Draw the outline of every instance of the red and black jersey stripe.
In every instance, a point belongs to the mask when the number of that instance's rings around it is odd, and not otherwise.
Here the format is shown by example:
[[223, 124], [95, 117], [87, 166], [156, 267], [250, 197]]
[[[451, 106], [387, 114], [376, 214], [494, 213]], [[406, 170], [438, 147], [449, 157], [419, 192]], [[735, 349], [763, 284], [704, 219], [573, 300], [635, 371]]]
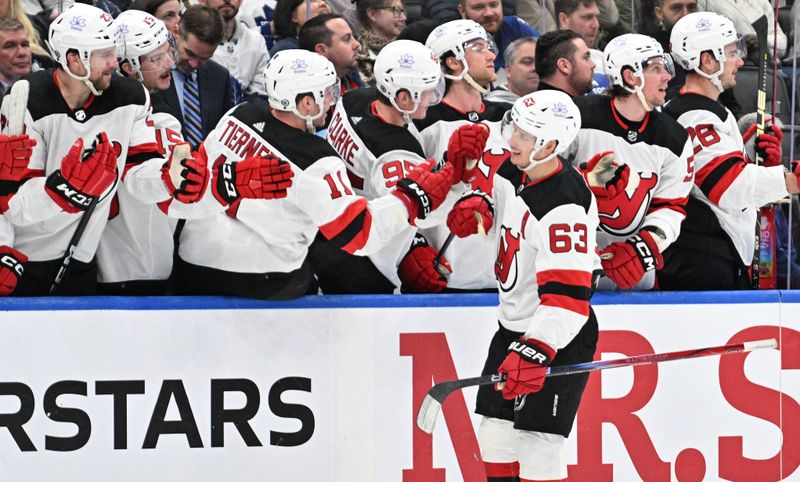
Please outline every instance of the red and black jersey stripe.
[[332, 221], [320, 227], [320, 232], [333, 244], [339, 248], [351, 254], [364, 247], [368, 239], [372, 221], [372, 216], [367, 206], [367, 200], [364, 198], [359, 198], [348, 206], [342, 214]]
[[591, 272], [576, 270], [553, 269], [537, 273], [537, 280], [539, 297], [542, 305], [556, 307], [575, 312], [583, 316], [589, 316], [589, 300], [591, 296]]
[[718, 204], [723, 195], [745, 168], [746, 163], [741, 152], [730, 152], [725, 155], [717, 157], [697, 172], [695, 178], [695, 183], [712, 203]]

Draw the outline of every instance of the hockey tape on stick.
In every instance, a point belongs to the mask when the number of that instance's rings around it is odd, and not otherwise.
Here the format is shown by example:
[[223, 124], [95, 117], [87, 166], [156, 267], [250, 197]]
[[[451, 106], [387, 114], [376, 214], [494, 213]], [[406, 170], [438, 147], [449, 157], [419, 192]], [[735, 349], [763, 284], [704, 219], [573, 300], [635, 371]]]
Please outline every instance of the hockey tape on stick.
[[[778, 344], [775, 339], [763, 339], [749, 342], [671, 352], [639, 355], [620, 359], [597, 361], [551, 367], [547, 368], [547, 377], [578, 374], [613, 368], [641, 365], [692, 358], [742, 353], [765, 348], [777, 348]], [[477, 377], [448, 381], [435, 384], [427, 393], [420, 407], [417, 417], [417, 425], [420, 429], [428, 434], [432, 433], [442, 404], [448, 395], [457, 390], [468, 387], [501, 383], [506, 379], [506, 375], [491, 374]]]
[[433, 261], [434, 269], [438, 272], [440, 276], [443, 280], [447, 280], [450, 273], [441, 263], [441, 260], [449, 246], [455, 237], [454, 233], [451, 232], [446, 239]]
[[22, 79], [17, 81], [13, 84], [9, 93], [3, 100], [3, 109], [7, 114], [7, 121], [8, 123], [6, 133], [10, 136], [17, 136], [23, 134], [24, 130], [24, 122], [29, 93], [29, 80]]

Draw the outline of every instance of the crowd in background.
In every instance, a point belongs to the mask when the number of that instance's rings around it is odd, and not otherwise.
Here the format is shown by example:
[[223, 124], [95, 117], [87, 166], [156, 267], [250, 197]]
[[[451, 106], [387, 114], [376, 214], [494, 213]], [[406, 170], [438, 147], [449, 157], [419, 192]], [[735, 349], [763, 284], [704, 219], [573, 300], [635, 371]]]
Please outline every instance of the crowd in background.
[[[494, 62], [497, 78], [482, 96], [491, 101], [507, 104], [540, 88], [542, 70], [551, 68], [556, 60], [536, 58], [535, 51], [550, 51], [537, 45], [537, 38], [548, 32], [567, 29], [586, 43], [585, 62], [593, 64], [589, 93], [602, 93], [610, 86], [602, 65], [602, 50], [616, 37], [635, 31], [655, 38], [668, 53], [671, 28], [680, 18], [694, 11], [715, 11], [730, 18], [748, 43], [748, 54], [736, 87], [723, 93], [719, 101], [747, 126], [755, 109], [755, 82], [759, 48], [752, 23], [764, 14], [768, 21], [768, 51], [778, 66], [776, 95], [775, 124], [790, 124], [792, 89], [799, 89], [791, 69], [796, 56], [793, 21], [800, 17], [800, 2], [782, 1], [777, 19], [768, 0], [729, 1], [723, 0], [489, 0], [430, 0], [405, 2], [401, 0], [266, 0], [205, 0], [200, 2], [171, 0], [93, 0], [93, 5], [116, 17], [126, 10], [142, 10], [163, 21], [176, 39], [176, 60], [170, 88], [152, 94], [153, 101], [174, 107], [183, 136], [196, 151], [228, 110], [246, 99], [267, 98], [265, 70], [271, 56], [288, 49], [303, 49], [320, 54], [333, 64], [343, 92], [375, 86], [374, 70], [376, 57], [383, 48], [401, 38], [424, 43], [436, 26], [457, 18], [473, 19], [491, 35], [499, 50]], [[46, 43], [49, 25], [74, 0], [0, 0], [0, 90], [5, 91], [18, 79], [39, 70], [58, 66]], [[797, 231], [799, 225], [786, 217], [786, 207], [779, 207], [776, 221], [779, 283], [790, 269], [793, 287], [800, 283], [796, 249], [791, 250], [786, 242], [790, 228]], [[202, 111], [195, 123], [186, 119], [183, 92], [191, 79], [199, 79]], [[671, 81], [668, 96], [676, 95], [684, 80], [679, 71]], [[788, 134], [784, 139], [783, 162], [788, 166], [793, 140]], [[170, 292], [169, 284], [164, 284], [163, 293]], [[574, 76], [586, 70], [575, 69]], [[342, 292], [334, 288], [327, 292]]]

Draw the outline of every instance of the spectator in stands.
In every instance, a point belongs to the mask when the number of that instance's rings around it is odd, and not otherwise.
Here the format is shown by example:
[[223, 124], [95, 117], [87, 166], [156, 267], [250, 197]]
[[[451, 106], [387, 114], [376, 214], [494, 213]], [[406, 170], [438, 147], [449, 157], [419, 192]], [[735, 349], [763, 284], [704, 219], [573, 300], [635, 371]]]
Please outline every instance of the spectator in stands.
[[152, 15], [163, 22], [176, 38], [179, 34], [179, 23], [181, 19], [181, 5], [178, 0], [134, 0], [130, 9], [142, 10]]
[[493, 102], [503, 102], [511, 104], [518, 98], [537, 90], [540, 79], [535, 67], [535, 50], [537, 41], [531, 37], [523, 37], [511, 43], [504, 52], [507, 83], [497, 88], [486, 95], [486, 99]]
[[538, 40], [535, 51], [535, 68], [541, 78], [537, 90], [553, 89], [563, 91], [573, 97], [584, 95], [592, 88], [592, 76], [595, 68], [595, 64], [591, 57], [588, 46], [579, 34], [571, 30], [557, 30], [543, 35]]
[[[173, 81], [167, 90], [154, 93], [152, 99], [164, 101], [170, 108], [173, 115], [182, 122], [184, 139], [191, 144], [193, 149], [197, 149], [199, 145], [214, 128], [219, 120], [235, 103], [233, 78], [225, 68], [211, 59], [223, 36], [223, 27], [222, 20], [216, 11], [204, 5], [193, 5], [184, 12], [179, 25], [179, 34], [176, 39], [178, 59], [173, 69]], [[195, 93], [191, 88], [186, 92], [187, 79], [190, 86], [197, 88]]]
[[598, 37], [600, 24], [598, 19], [600, 11], [595, 0], [555, 0], [555, 14], [559, 29], [564, 30], [572, 30], [580, 34], [588, 46], [591, 48], [595, 46]]
[[273, 28], [272, 23], [274, 16], [274, 10], [275, 4], [274, 0], [243, 0], [236, 19], [248, 28], [256, 31], [263, 37], [267, 50], [271, 49], [274, 43]]
[[[433, 19], [437, 21], [437, 26], [455, 19], [463, 18], [458, 7], [459, 0], [423, 0], [422, 14], [422, 18], [427, 19]], [[502, 16], [511, 16], [515, 15], [516, 5], [516, 0], [507, 0], [501, 4]], [[537, 2], [540, 0], [532, 0]]]
[[554, 9], [554, 5], [553, 0], [545, 0], [544, 4], [539, 0], [517, 0], [516, 11], [516, 15], [523, 19], [527, 23], [542, 34], [557, 29], [558, 25], [553, 15]]
[[[50, 55], [43, 45], [42, 38], [47, 38], [49, 23], [57, 14], [46, 11], [41, 15], [27, 14], [22, 5], [21, 0], [11, 0], [6, 2], [0, 2], [0, 18], [9, 18], [14, 19], [20, 23], [24, 28], [29, 43], [33, 61], [33, 72], [42, 68], [56, 67], [56, 63], [51, 59]], [[64, 8], [68, 7], [65, 3]]]
[[320, 14], [331, 13], [331, 9], [325, 0], [308, 0], [308, 4], [305, 0], [278, 0], [276, 4], [274, 18], [272, 23], [273, 29], [273, 34], [276, 38], [273, 46], [269, 52], [272, 57], [281, 50], [299, 48], [298, 39], [299, 32], [302, 26], [310, 19], [315, 17]]
[[15, 81], [31, 72], [32, 62], [32, 57], [30, 45], [25, 29], [18, 21], [12, 18], [0, 19], [0, 92], [6, 92]]
[[402, 0], [358, 0], [357, 6], [360, 22], [363, 27], [358, 38], [360, 44], [358, 60], [361, 77], [365, 83], [374, 84], [373, 67], [377, 55], [384, 46], [397, 38], [406, 25], [406, 10]]
[[[503, 16], [502, 0], [459, 0], [458, 9], [462, 18], [472, 20], [480, 24], [493, 38], [499, 52], [504, 52], [510, 43], [521, 37], [531, 37], [538, 38], [540, 34], [521, 19], [514, 15]], [[498, 55], [495, 59], [495, 71], [500, 72], [505, 63], [503, 57]]]
[[212, 59], [226, 68], [237, 80], [244, 94], [254, 94], [266, 96], [265, 85], [266, 80], [263, 73], [269, 58], [268, 52], [263, 37], [256, 32], [247, 28], [236, 19], [242, 0], [202, 0], [203, 3], [217, 11], [220, 15], [223, 25], [223, 41], [217, 47]]
[[321, 14], [305, 23], [300, 30], [299, 41], [299, 48], [320, 54], [332, 63], [340, 80], [341, 93], [357, 88], [363, 85], [357, 70], [358, 51], [360, 44], [353, 34], [348, 24], [339, 14]]

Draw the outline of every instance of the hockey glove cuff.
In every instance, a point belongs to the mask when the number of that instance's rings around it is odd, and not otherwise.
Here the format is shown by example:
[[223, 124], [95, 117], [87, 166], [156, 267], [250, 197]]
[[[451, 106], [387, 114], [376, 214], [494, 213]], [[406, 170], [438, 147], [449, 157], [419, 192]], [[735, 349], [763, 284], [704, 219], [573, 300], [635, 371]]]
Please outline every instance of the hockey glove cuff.
[[0, 296], [7, 296], [12, 294], [24, 272], [24, 265], [29, 260], [24, 254], [8, 246], [0, 246]]
[[[416, 234], [410, 249], [401, 262], [398, 268], [398, 275], [402, 283], [402, 292], [407, 293], [439, 293], [446, 287], [447, 279], [433, 266], [437, 251], [429, 245], [427, 241], [421, 234]], [[443, 256], [439, 261], [441, 268], [452, 274], [452, 268]]]
[[494, 201], [487, 195], [481, 191], [476, 190], [465, 193], [455, 204], [448, 214], [447, 221], [447, 226], [457, 237], [462, 238], [479, 233], [486, 234], [491, 228], [493, 224], [494, 208]]
[[644, 228], [636, 235], [632, 236], [623, 242], [615, 242], [600, 251], [601, 262], [606, 275], [619, 287], [625, 289], [633, 288], [644, 276], [645, 272], [662, 267], [664, 262], [653, 234]]

